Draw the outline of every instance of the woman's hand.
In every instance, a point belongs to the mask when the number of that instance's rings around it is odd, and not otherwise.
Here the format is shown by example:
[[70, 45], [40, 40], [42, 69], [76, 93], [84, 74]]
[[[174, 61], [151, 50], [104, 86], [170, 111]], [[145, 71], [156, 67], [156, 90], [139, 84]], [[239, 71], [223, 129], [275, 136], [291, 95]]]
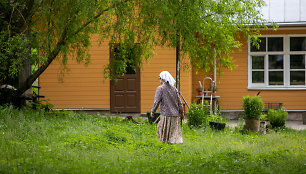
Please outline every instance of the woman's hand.
[[183, 112], [182, 114], [179, 115], [181, 120], [184, 120], [185, 116]]
[[154, 113], [152, 111], [150, 114], [151, 119], [152, 118], [154, 118]]

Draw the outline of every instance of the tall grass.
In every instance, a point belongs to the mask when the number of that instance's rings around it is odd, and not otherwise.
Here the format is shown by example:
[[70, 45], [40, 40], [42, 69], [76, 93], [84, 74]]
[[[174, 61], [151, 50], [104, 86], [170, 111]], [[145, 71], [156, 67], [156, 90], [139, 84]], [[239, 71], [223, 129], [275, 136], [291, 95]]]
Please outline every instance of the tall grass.
[[119, 118], [102, 117], [98, 115], [88, 115], [83, 113], [34, 111], [25, 109], [17, 110], [10, 107], [0, 107], [0, 173], [305, 173], [306, 155], [306, 130], [301, 131], [286, 129], [265, 135], [251, 134], [242, 134], [236, 129], [232, 129], [227, 127], [225, 131], [217, 132], [206, 129], [191, 129], [185, 124], [182, 128], [184, 144], [170, 145], [158, 142], [156, 135], [156, 125], [147, 124], [147, 120], [137, 119], [143, 124], [137, 125]]

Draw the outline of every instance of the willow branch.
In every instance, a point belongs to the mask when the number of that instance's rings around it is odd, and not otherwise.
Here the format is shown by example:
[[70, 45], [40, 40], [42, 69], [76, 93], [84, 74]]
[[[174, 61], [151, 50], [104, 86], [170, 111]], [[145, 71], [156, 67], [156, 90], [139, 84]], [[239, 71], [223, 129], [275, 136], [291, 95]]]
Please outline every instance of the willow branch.
[[30, 76], [28, 78], [25, 84], [19, 88], [19, 90], [20, 94], [21, 94], [29, 88], [30, 88], [33, 83], [47, 68], [58, 55], [60, 52], [62, 46], [64, 46], [69, 38], [74, 36], [81, 32], [81, 31], [98, 18], [106, 12], [121, 5], [122, 4], [127, 2], [131, 0], [125, 0], [123, 1], [122, 1], [112, 5], [112, 6], [105, 9], [100, 12], [91, 19], [82, 25], [78, 30], [68, 37], [67, 36], [67, 30], [68, 30], [70, 25], [68, 25], [65, 27], [63, 32], [58, 42], [50, 54], [48, 55], [47, 62], [42, 65]]

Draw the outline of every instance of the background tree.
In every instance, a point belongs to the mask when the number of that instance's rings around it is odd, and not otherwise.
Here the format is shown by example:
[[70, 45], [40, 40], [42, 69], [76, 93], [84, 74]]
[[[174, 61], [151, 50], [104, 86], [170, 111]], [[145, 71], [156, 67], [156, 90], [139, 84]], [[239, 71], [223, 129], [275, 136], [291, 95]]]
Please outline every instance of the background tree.
[[[98, 34], [101, 41], [107, 38], [110, 39], [110, 43], [120, 43], [121, 52], [139, 43], [138, 49], [139, 57], [131, 62], [124, 56], [120, 59], [121, 63], [116, 64], [122, 68], [116, 68], [116, 73], [112, 69], [112, 62], [105, 68], [105, 72], [111, 80], [117, 77], [113, 74], [121, 75], [125, 73], [125, 68], [128, 63], [134, 66], [139, 66], [152, 55], [155, 46], [179, 47], [179, 53], [185, 58], [191, 59], [192, 67], [199, 69], [208, 69], [213, 62], [213, 50], [216, 49], [216, 57], [220, 66], [230, 69], [234, 66], [229, 53], [242, 44], [237, 40], [242, 36], [251, 38], [251, 34], [258, 34], [258, 30], [263, 21], [259, 9], [264, 3], [260, 0], [107, 0], [103, 1], [97, 0], [2, 0], [0, 4], [0, 41], [1, 46], [0, 57], [0, 71], [2, 84], [10, 84], [16, 88], [16, 97], [21, 96], [56, 58], [66, 67], [68, 57], [75, 59], [79, 62], [86, 64], [90, 63], [90, 56], [87, 51], [90, 46], [90, 39], [93, 34]], [[21, 71], [29, 64], [36, 65], [37, 69], [28, 75], [24, 81], [19, 82]]]

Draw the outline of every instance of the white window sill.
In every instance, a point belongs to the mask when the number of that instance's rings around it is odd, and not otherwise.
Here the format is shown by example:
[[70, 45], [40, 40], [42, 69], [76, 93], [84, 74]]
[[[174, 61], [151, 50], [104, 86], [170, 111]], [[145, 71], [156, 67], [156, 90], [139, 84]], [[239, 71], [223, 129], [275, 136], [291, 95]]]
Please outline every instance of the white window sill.
[[306, 90], [306, 87], [248, 87], [248, 90]]

